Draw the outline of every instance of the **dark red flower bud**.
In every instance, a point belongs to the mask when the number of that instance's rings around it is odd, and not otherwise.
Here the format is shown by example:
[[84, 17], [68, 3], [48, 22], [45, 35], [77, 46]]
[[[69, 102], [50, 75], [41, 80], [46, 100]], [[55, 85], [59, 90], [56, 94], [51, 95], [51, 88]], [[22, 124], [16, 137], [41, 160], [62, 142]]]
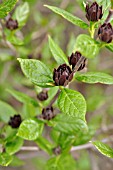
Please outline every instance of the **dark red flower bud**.
[[10, 118], [10, 120], [8, 124], [13, 128], [18, 128], [20, 125], [22, 121], [21, 116], [19, 115], [14, 115], [14, 116]]
[[40, 101], [44, 101], [48, 99], [48, 95], [47, 91], [45, 92], [44, 91], [40, 92], [37, 96], [37, 97]]
[[58, 69], [54, 69], [53, 78], [54, 82], [55, 80], [55, 85], [58, 86], [65, 86], [72, 80], [73, 76], [73, 74], [70, 67], [65, 64], [63, 64], [59, 66]]
[[6, 21], [6, 27], [11, 30], [17, 29], [18, 28], [18, 24], [17, 20], [12, 20], [14, 19], [10, 18]]
[[46, 120], [50, 120], [54, 118], [55, 116], [53, 111], [53, 107], [46, 107], [48, 108], [44, 108], [42, 111], [42, 118]]
[[33, 55], [31, 54], [30, 53], [27, 57], [29, 58], [27, 59], [33, 59]]
[[100, 6], [95, 2], [93, 3], [92, 4], [89, 8], [89, 4], [86, 5], [86, 17], [88, 20], [89, 21], [97, 21], [102, 18], [103, 14], [102, 13], [102, 6], [98, 7]]
[[[72, 65], [72, 70], [74, 68], [81, 57], [82, 56], [80, 52], [76, 51], [76, 52], [71, 54], [71, 56], [67, 59], [69, 60], [69, 64]], [[86, 60], [85, 58], [84, 63], [82, 63], [78, 70], [79, 71], [83, 69], [84, 69], [84, 68], [86, 65]]]
[[56, 155], [60, 155], [61, 153], [61, 147], [59, 146], [55, 148], [53, 148], [53, 153]]
[[101, 25], [98, 31], [98, 35], [100, 40], [104, 42], [109, 43], [112, 41], [113, 37], [113, 29], [111, 24], [109, 23], [103, 23], [105, 24]]

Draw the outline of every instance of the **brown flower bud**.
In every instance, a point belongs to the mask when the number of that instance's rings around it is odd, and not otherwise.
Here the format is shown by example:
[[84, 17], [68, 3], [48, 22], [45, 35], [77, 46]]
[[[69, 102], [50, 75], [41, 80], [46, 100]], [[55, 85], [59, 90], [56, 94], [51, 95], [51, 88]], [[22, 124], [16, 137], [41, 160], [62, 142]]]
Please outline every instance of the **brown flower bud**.
[[61, 153], [61, 147], [59, 146], [55, 148], [53, 148], [53, 153], [56, 155], [60, 155]]
[[47, 91], [45, 92], [44, 91], [40, 92], [37, 96], [37, 97], [40, 101], [44, 101], [48, 99], [48, 95]]
[[30, 53], [27, 57], [29, 58], [27, 59], [33, 59], [33, 55], [31, 54]]
[[14, 116], [10, 118], [10, 120], [8, 124], [13, 128], [18, 128], [20, 125], [22, 121], [21, 116], [19, 115], [14, 115]]
[[48, 108], [44, 108], [42, 111], [42, 118], [46, 120], [50, 120], [54, 118], [55, 116], [53, 112], [53, 107], [46, 107]]
[[65, 86], [72, 80], [73, 76], [73, 74], [70, 67], [65, 64], [63, 64], [59, 66], [58, 69], [54, 69], [53, 78], [54, 82], [55, 80], [55, 85], [58, 86]]
[[103, 23], [105, 24], [101, 25], [98, 31], [98, 35], [100, 40], [104, 42], [109, 43], [112, 41], [113, 37], [113, 29], [111, 24], [109, 23]]
[[93, 21], [93, 22], [97, 21], [102, 18], [103, 14], [102, 13], [102, 6], [98, 7], [100, 6], [95, 2], [93, 3], [92, 4], [89, 8], [89, 4], [86, 5], [86, 17], [88, 20], [89, 21]]
[[[74, 69], [74, 68], [81, 57], [82, 56], [80, 52], [76, 51], [76, 52], [71, 54], [71, 56], [67, 59], [69, 60], [69, 64], [72, 65], [72, 69]], [[84, 63], [82, 63], [78, 70], [79, 71], [83, 69], [84, 69], [84, 68], [86, 65], [86, 60], [85, 58]]]
[[14, 19], [10, 18], [6, 21], [6, 27], [11, 30], [14, 30], [18, 28], [18, 24], [17, 20], [12, 20]]

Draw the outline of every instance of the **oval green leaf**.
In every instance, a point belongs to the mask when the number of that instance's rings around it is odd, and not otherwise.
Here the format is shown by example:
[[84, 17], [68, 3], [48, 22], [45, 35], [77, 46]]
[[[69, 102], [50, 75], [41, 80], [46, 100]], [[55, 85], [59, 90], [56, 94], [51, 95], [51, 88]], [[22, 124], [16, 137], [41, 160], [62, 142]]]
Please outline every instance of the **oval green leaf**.
[[16, 8], [14, 15], [14, 18], [18, 21], [19, 27], [23, 27], [26, 23], [29, 13], [29, 6], [28, 2], [26, 2]]
[[41, 61], [32, 59], [24, 59], [18, 58], [18, 60], [20, 63], [22, 70], [26, 77], [30, 79], [34, 84], [39, 86], [44, 87], [52, 86], [51, 83], [53, 83], [53, 75], [49, 68], [43, 63]]
[[37, 120], [33, 119], [27, 119], [23, 121], [20, 126], [18, 131], [17, 136], [18, 136], [24, 139], [29, 140], [35, 140], [41, 135], [43, 128], [43, 123]]
[[12, 156], [7, 153], [0, 153], [0, 165], [3, 166], [7, 166], [12, 162], [13, 158]]
[[83, 34], [82, 34], [78, 36], [76, 40], [76, 43], [74, 48], [74, 52], [77, 51], [79, 51], [84, 57], [89, 58], [94, 58], [99, 52], [99, 48], [100, 50], [98, 43], [93, 39], [87, 35]]
[[84, 98], [81, 93], [80, 93], [76, 91], [65, 88], [61, 91], [61, 92], [58, 99], [58, 105], [60, 109], [63, 113], [73, 117], [81, 118], [79, 119], [85, 120], [86, 108], [86, 102]]
[[53, 6], [45, 5], [44, 6], [48, 8], [54, 12], [60, 15], [67, 20], [73, 24], [82, 28], [87, 29], [89, 28], [88, 24], [84, 22], [84, 21], [79, 18], [64, 10]]
[[99, 72], [86, 72], [88, 73], [84, 73], [82, 74], [78, 73], [75, 75], [75, 79], [77, 79], [79, 81], [92, 84], [96, 83], [109, 84], [113, 84], [113, 77], [112, 76], [105, 73]]
[[11, 155], [19, 151], [23, 144], [23, 139], [22, 139], [18, 137], [15, 138], [15, 139], [7, 143], [6, 142], [5, 148], [7, 153]]
[[87, 131], [87, 126], [86, 124], [82, 119], [78, 118], [74, 118], [67, 115], [61, 114], [59, 114], [52, 120], [53, 124], [53, 128], [61, 132], [68, 134], [75, 134], [81, 131]]
[[8, 92], [15, 98], [19, 101], [26, 104], [30, 103], [34, 106], [38, 106], [38, 104], [36, 100], [28, 96], [24, 93], [11, 89], [7, 89], [7, 93]]
[[0, 18], [3, 18], [7, 16], [10, 11], [12, 11], [12, 10], [16, 4], [18, 0], [4, 0], [2, 4], [0, 4]]
[[2, 120], [2, 121], [7, 123], [9, 121], [10, 117], [16, 114], [17, 114], [16, 110], [12, 109], [14, 108], [12, 107], [8, 104], [2, 101], [0, 101], [0, 120]]
[[113, 149], [107, 145], [101, 142], [97, 141], [93, 142], [92, 142], [95, 147], [104, 155], [108, 157], [113, 158]]
[[58, 64], [63, 64], [64, 63], [68, 64], [68, 60], [66, 56], [59, 46], [54, 42], [50, 36], [49, 37], [49, 47], [51, 52], [55, 59]]

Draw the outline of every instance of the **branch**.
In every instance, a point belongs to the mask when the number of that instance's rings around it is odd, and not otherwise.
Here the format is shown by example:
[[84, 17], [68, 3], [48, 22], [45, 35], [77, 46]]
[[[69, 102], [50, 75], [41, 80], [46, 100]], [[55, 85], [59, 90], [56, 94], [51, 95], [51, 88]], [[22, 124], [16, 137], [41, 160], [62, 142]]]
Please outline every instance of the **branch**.
[[73, 70], [73, 73], [77, 72], [77, 71], [81, 65], [82, 63], [83, 65], [83, 63], [86, 58], [82, 56], [81, 57], [75, 66]]
[[[78, 146], [72, 147], [71, 151], [75, 151], [85, 149], [93, 148], [95, 146], [91, 143], [87, 143], [87, 144], [80, 145]], [[106, 138], [101, 141], [101, 142], [106, 143], [112, 141], [113, 141], [113, 136], [108, 137], [110, 138]]]
[[47, 106], [50, 107], [51, 107], [58, 97], [60, 93], [60, 90], [58, 90], [56, 94], [52, 100], [51, 101], [49, 105]]
[[110, 9], [109, 12], [107, 19], [106, 18], [105, 23], [109, 23], [113, 15], [113, 9]]
[[5, 45], [11, 49], [15, 57], [16, 55], [18, 58], [17, 52], [14, 46], [8, 41], [7, 42], [6, 36], [3, 29], [2, 23], [0, 21], [0, 29], [2, 33], [2, 36], [4, 45]]
[[[80, 150], [94, 148], [94, 146], [90, 141], [89, 143], [77, 146], [75, 146], [71, 148], [71, 152], [75, 151], [79, 151]], [[40, 151], [40, 148], [36, 146], [23, 146], [23, 148], [22, 146], [20, 150], [23, 151]], [[101, 141], [101, 142], [106, 143], [113, 141], [113, 136], [108, 137], [110, 138], [106, 138], [102, 140]], [[0, 148], [1, 150], [1, 146], [0, 144]]]

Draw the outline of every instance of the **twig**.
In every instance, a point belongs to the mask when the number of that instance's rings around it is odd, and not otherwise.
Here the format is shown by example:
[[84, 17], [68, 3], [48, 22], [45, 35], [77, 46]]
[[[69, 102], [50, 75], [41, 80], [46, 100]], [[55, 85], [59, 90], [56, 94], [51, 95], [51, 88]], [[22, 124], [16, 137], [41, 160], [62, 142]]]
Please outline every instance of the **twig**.
[[35, 147], [29, 146], [23, 146], [22, 148], [21, 146], [21, 151], [39, 151], [40, 149], [39, 148], [34, 146]]
[[50, 107], [51, 107], [58, 97], [60, 93], [60, 90], [58, 90], [56, 94], [52, 100], [51, 101], [49, 105], [47, 106]]
[[110, 9], [109, 12], [107, 19], [106, 18], [105, 23], [109, 23], [113, 15], [113, 9]]
[[77, 72], [77, 71], [81, 65], [82, 63], [83, 65], [83, 63], [86, 58], [82, 56], [81, 57], [75, 66], [73, 70], [73, 73]]
[[17, 53], [17, 52], [14, 46], [8, 41], [7, 41], [5, 33], [4, 34], [2, 23], [0, 21], [0, 29], [2, 33], [2, 36], [4, 44], [11, 49], [15, 57], [16, 55], [18, 58]]
[[[71, 151], [75, 151], [79, 150], [88, 149], [94, 147], [92, 143], [88, 143], [86, 144], [77, 146], [73, 147], [72, 147]], [[108, 137], [110, 138], [106, 138], [101, 141], [101, 142], [106, 143], [112, 141], [113, 141], [113, 136]]]
[[[89, 143], [77, 146], [71, 148], [71, 152], [79, 150], [78, 151], [80, 150], [93, 148], [94, 146], [90, 141]], [[23, 151], [40, 151], [40, 149], [36, 146], [23, 146], [23, 148], [22, 146], [20, 150]], [[111, 142], [109, 141], [113, 141], [113, 136], [108, 137], [110, 138], [106, 138], [101, 141], [101, 142], [106, 143]], [[0, 148], [1, 150], [1, 146]]]

